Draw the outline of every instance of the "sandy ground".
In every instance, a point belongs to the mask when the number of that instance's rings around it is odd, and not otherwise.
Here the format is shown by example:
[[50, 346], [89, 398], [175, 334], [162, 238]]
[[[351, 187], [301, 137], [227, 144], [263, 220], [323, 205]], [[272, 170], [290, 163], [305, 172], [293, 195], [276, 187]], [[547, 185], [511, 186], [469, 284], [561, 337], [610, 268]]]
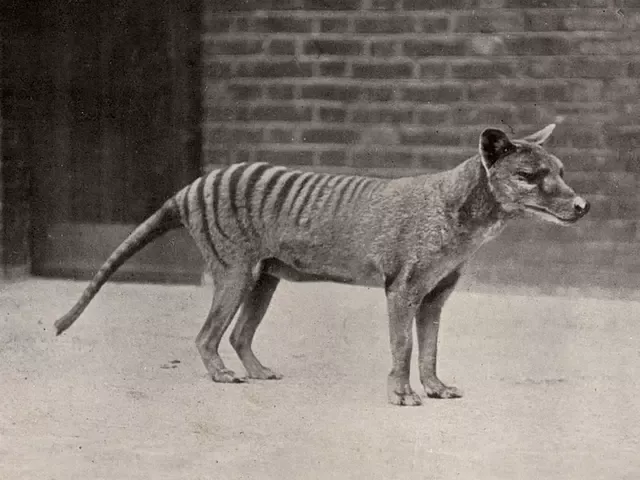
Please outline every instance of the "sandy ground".
[[[384, 299], [381, 291], [333, 285], [282, 285], [258, 334], [255, 351], [265, 364], [286, 375], [283, 380], [221, 386], [208, 381], [193, 341], [210, 303], [209, 287], [108, 284], [70, 332], [56, 339], [51, 323], [75, 301], [85, 283], [35, 280], [0, 286], [0, 474], [1, 479], [397, 479], [600, 479], [633, 480], [640, 478], [640, 321], [640, 303], [570, 297], [533, 297], [456, 292], [446, 306], [441, 331], [440, 376], [465, 391], [463, 400], [426, 400], [422, 407], [394, 407], [386, 404], [385, 381], [390, 362]], [[226, 339], [221, 350], [230, 367], [242, 371]]]

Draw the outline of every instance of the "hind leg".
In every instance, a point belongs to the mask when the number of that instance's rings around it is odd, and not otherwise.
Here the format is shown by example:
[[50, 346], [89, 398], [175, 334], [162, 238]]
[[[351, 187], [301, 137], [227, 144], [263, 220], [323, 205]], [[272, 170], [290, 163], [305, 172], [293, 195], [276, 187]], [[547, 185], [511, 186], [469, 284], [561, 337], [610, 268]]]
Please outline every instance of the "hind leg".
[[223, 281], [215, 282], [215, 290], [211, 308], [206, 320], [196, 339], [196, 344], [204, 364], [211, 377], [215, 382], [228, 383], [242, 383], [244, 379], [237, 377], [233, 371], [227, 368], [219, 355], [218, 350], [221, 339], [243, 301], [252, 287], [254, 282], [250, 275], [234, 272], [236, 273], [227, 274]]
[[270, 275], [263, 274], [259, 278], [254, 287], [245, 299], [238, 319], [230, 337], [230, 341], [242, 362], [249, 378], [258, 379], [279, 379], [283, 377], [260, 363], [252, 349], [252, 342], [256, 331], [263, 318], [279, 282], [279, 279]]

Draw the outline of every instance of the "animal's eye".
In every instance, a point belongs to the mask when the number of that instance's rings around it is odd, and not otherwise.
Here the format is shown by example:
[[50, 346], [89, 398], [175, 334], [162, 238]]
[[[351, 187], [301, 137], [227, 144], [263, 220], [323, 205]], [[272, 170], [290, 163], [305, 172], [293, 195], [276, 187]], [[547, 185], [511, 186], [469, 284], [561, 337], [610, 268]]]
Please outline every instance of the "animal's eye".
[[521, 179], [526, 182], [531, 183], [535, 182], [539, 177], [539, 174], [535, 172], [531, 172], [519, 171], [518, 173], [517, 171], [517, 176]]

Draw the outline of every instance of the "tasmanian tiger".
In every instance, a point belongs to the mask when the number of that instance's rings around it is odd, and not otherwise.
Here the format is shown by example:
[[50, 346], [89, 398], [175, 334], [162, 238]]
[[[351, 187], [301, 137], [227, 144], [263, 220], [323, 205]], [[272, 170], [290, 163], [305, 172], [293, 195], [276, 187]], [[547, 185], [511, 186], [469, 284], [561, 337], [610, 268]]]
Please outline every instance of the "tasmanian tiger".
[[418, 339], [420, 380], [428, 397], [453, 398], [463, 395], [456, 387], [445, 385], [436, 375], [437, 342], [441, 308], [457, 283], [462, 266], [483, 243], [499, 234], [508, 220], [530, 212], [544, 219], [565, 225], [577, 221], [589, 211], [589, 203], [575, 194], [563, 179], [563, 163], [541, 146], [555, 128], [553, 124], [521, 140], [510, 140], [502, 130], [485, 129], [479, 137], [479, 153], [449, 171], [426, 175], [394, 179], [302, 172], [263, 163], [242, 163], [215, 170], [182, 189], [136, 229], [106, 260], [73, 308], [55, 323], [58, 335], [69, 328], [116, 269], [147, 244], [169, 230], [185, 227], [198, 245], [213, 277], [214, 289], [212, 307], [195, 341], [205, 366], [214, 381], [227, 383], [245, 380], [226, 367], [218, 352], [220, 340], [240, 308], [230, 340], [251, 379], [278, 379], [282, 376], [261, 364], [252, 351], [252, 340], [280, 280], [300, 281], [329, 281], [355, 285], [384, 287], [387, 301], [393, 366], [388, 376], [388, 400], [395, 405], [419, 405], [422, 398], [413, 391], [409, 381], [414, 317]]

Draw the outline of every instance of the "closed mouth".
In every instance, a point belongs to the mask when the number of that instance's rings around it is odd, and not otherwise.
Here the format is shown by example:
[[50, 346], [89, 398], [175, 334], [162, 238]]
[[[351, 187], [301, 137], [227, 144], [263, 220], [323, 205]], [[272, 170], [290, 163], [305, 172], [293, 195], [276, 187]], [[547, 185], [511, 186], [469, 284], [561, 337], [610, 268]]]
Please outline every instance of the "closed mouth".
[[580, 218], [579, 216], [568, 218], [564, 218], [557, 215], [545, 208], [533, 205], [525, 204], [525, 208], [530, 210], [540, 212], [552, 216], [559, 221], [563, 223], [569, 224], [574, 223]]

